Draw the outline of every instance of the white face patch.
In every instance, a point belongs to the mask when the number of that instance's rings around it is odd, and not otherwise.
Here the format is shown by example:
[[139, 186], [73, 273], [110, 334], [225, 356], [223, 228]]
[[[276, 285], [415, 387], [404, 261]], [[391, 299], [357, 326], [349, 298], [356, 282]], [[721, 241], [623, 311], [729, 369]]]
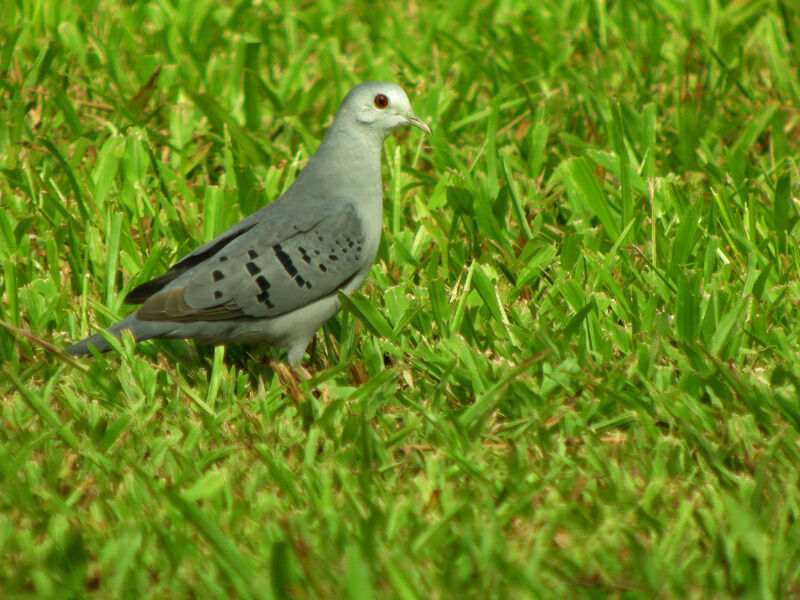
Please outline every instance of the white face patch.
[[349, 105], [355, 105], [355, 115], [358, 122], [368, 125], [384, 135], [396, 129], [409, 125], [409, 118], [414, 116], [410, 103], [404, 91], [396, 85], [388, 83], [371, 83], [366, 85], [350, 98], [346, 98], [344, 104]]

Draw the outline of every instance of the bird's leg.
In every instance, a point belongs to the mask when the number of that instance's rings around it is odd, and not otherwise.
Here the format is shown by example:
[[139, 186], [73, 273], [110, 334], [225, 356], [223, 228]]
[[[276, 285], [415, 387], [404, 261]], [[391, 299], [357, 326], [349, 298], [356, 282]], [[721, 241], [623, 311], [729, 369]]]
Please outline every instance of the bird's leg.
[[309, 381], [312, 377], [311, 373], [305, 367], [301, 366], [296, 366], [294, 367], [290, 367], [290, 369], [293, 373], [298, 381], [301, 380]]
[[290, 396], [297, 402], [303, 402], [304, 396], [299, 388], [300, 375], [296, 367], [290, 367], [284, 362], [280, 361], [270, 360], [269, 365], [273, 372], [277, 373], [280, 381], [283, 387]]

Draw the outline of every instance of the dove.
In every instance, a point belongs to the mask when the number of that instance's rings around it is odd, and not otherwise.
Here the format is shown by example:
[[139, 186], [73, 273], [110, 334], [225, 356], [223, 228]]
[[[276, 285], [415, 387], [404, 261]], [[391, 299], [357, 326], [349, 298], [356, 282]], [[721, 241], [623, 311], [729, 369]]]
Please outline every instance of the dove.
[[[383, 142], [392, 131], [412, 125], [430, 136], [430, 127], [412, 111], [407, 95], [400, 86], [385, 82], [363, 82], [347, 92], [327, 133], [301, 173], [281, 196], [184, 257], [162, 275], [135, 287], [126, 295], [125, 303], [142, 306], [105, 331], [118, 338], [128, 329], [136, 341], [158, 338], [193, 338], [199, 342], [215, 344], [265, 342], [286, 353], [289, 367], [297, 367], [316, 331], [342, 308], [338, 293], [350, 294], [364, 283], [375, 257], [382, 230], [382, 205], [381, 154]], [[103, 353], [111, 347], [98, 333], [66, 348], [67, 353], [78, 357], [90, 353], [90, 346]]]

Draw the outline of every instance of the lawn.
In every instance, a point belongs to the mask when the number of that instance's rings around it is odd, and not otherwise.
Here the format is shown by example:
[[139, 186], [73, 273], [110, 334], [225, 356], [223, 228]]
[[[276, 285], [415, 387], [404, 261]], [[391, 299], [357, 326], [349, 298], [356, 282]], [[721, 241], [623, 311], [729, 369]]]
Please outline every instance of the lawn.
[[[591, 0], [299, 3], [196, 0], [88, 1], [16, 0], [0, 10], [0, 598], [327, 598], [333, 599], [566, 598], [800, 598], [800, 12], [791, 0]], [[123, 342], [110, 354], [75, 361], [58, 350], [128, 314], [124, 294], [281, 193], [315, 150], [345, 92], [355, 83], [374, 79], [398, 82], [434, 132], [429, 139], [415, 130], [398, 132], [384, 146], [384, 237], [368, 282], [318, 335], [304, 363], [313, 376], [293, 393], [268, 366], [281, 355], [264, 346], [209, 347], [182, 340]]]

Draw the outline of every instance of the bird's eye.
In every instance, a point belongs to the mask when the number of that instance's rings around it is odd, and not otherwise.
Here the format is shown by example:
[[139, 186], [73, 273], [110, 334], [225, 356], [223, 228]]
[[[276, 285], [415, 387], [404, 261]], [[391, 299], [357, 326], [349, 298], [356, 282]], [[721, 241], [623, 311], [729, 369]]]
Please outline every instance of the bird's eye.
[[382, 109], [387, 107], [389, 103], [389, 100], [387, 96], [383, 94], [377, 94], [374, 98], [373, 102], [376, 107]]

